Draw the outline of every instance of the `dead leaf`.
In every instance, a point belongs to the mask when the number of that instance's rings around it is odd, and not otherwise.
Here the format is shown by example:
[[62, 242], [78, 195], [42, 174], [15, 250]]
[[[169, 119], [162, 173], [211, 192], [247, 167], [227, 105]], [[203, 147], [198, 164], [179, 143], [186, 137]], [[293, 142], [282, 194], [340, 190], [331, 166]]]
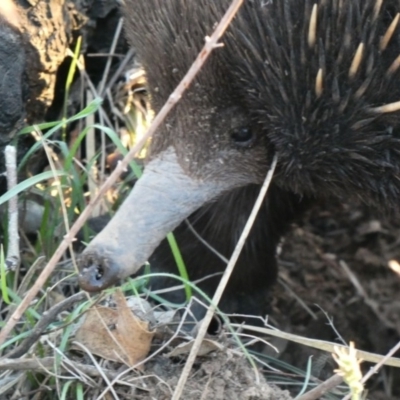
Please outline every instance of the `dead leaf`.
[[75, 340], [89, 349], [92, 353], [105, 359], [125, 363], [131, 367], [141, 361], [148, 355], [154, 333], [148, 330], [148, 323], [137, 318], [129, 308], [121, 291], [117, 291], [114, 296], [117, 306], [115, 310], [111, 308], [100, 306], [95, 307], [89, 310], [86, 315], [83, 323], [76, 333]]
[[124, 296], [120, 290], [119, 290], [114, 293], [114, 298], [117, 305], [118, 314], [117, 329], [121, 336], [123, 346], [130, 361], [130, 365], [133, 365], [142, 360], [147, 356], [150, 350], [151, 343], [154, 333], [148, 330], [149, 322], [141, 320], [133, 314], [127, 304]]

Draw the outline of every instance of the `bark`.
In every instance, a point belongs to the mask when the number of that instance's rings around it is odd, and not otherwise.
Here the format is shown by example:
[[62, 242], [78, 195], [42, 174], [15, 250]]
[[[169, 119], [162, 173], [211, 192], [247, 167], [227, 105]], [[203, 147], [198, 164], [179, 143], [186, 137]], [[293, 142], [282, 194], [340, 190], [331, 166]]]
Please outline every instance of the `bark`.
[[[89, 46], [90, 32], [94, 30], [98, 19], [107, 19], [108, 14], [117, 7], [116, 0], [0, 0], [0, 193], [5, 191], [5, 183], [2, 174], [5, 170], [4, 159], [4, 150], [22, 126], [45, 121], [46, 114], [54, 99], [56, 82], [58, 71], [68, 55], [68, 49], [73, 47], [78, 35], [83, 37], [82, 48], [86, 50]], [[26, 151], [26, 145], [21, 145], [22, 152]], [[111, 31], [110, 41], [113, 35]]]

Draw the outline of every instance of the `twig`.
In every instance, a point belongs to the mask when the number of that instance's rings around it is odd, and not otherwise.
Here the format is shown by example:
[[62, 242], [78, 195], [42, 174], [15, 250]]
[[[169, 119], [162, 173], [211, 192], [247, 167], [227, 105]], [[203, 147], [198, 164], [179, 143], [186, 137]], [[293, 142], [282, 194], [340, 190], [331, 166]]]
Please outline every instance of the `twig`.
[[154, 119], [147, 132], [127, 154], [116, 167], [98, 191], [97, 195], [93, 198], [67, 233], [39, 277], [19, 305], [8, 322], [4, 327], [0, 333], [0, 345], [2, 345], [14, 327], [53, 271], [57, 263], [89, 216], [96, 205], [111, 187], [121, 174], [127, 168], [129, 163], [158, 128], [168, 114], [180, 99], [185, 91], [190, 85], [194, 78], [206, 61], [213, 50], [218, 46], [217, 42], [240, 6], [244, 0], [235, 0], [211, 36], [207, 38], [206, 43], [187, 73]]
[[317, 400], [323, 395], [343, 382], [343, 378], [339, 375], [335, 374], [327, 380], [323, 382], [319, 385], [310, 391], [296, 399], [298, 400]]
[[104, 96], [107, 78], [108, 78], [112, 62], [112, 56], [115, 52], [116, 47], [122, 31], [123, 25], [123, 20], [124, 19], [120, 18], [116, 29], [114, 35], [110, 50], [110, 53], [107, 59], [106, 65], [103, 74], [102, 79], [99, 85], [98, 90], [100, 97]]
[[39, 338], [50, 323], [54, 321], [61, 312], [65, 310], [71, 306], [75, 303], [80, 301], [86, 298], [87, 294], [84, 292], [79, 292], [72, 296], [55, 305], [46, 312], [44, 313], [42, 317], [38, 322], [28, 337], [24, 339], [20, 345], [7, 354], [6, 353], [5, 358], [12, 359], [20, 357], [24, 355], [29, 349]]
[[[7, 269], [14, 270], [18, 268], [20, 261], [19, 241], [18, 224], [18, 196], [16, 195], [8, 201], [8, 246], [6, 260]], [[16, 149], [14, 146], [9, 145], [5, 147], [5, 159], [7, 179], [7, 188], [10, 192], [17, 184], [17, 172]]]
[[[21, 297], [25, 292], [35, 274], [36, 274], [37, 270], [41, 268], [45, 262], [45, 257], [43, 256], [37, 259], [29, 268], [23, 278], [16, 291], [17, 295]], [[12, 302], [9, 307], [7, 315], [2, 323], [6, 324], [16, 309], [17, 306], [13, 303]], [[0, 350], [0, 356], [2, 352]]]
[[184, 386], [187, 380], [196, 357], [213, 316], [215, 310], [222, 296], [223, 292], [232, 273], [235, 265], [248, 236], [258, 212], [263, 202], [273, 176], [277, 162], [277, 156], [275, 155], [272, 163], [253, 208], [237, 244], [219, 284], [212, 300], [212, 302], [200, 326], [199, 331], [179, 380], [173, 396], [171, 400], [179, 400], [182, 394]]
[[107, 93], [110, 89], [115, 83], [122, 73], [126, 68], [126, 67], [131, 60], [135, 53], [133, 49], [130, 49], [124, 58], [121, 62], [118, 68], [112, 76], [106, 86], [103, 93]]
[[111, 385], [111, 379], [108, 379], [107, 375], [105, 374], [104, 374], [102, 366], [100, 366], [98, 362], [94, 356], [88, 348], [81, 343], [79, 342], [74, 342], [74, 346], [75, 345], [81, 348], [81, 351], [84, 351], [89, 358], [96, 367], [96, 369], [102, 375], [100, 375], [103, 379], [107, 387], [110, 391], [112, 395], [115, 400], [118, 400], [119, 398], [117, 394], [113, 385]]
[[[40, 371], [53, 370], [57, 364], [57, 361], [55, 357], [46, 357], [38, 359], [33, 358], [15, 359], [0, 359], [0, 371]], [[100, 377], [105, 376], [110, 380], [118, 378], [120, 376], [120, 372], [116, 372], [108, 370], [103, 367], [101, 368], [101, 372], [95, 367], [79, 363], [69, 360], [68, 363], [78, 370], [92, 377]], [[61, 368], [68, 372], [69, 370], [64, 366], [62, 361]]]
[[370, 298], [356, 275], [347, 264], [344, 260], [339, 260], [339, 264], [345, 272], [349, 278], [351, 282], [355, 288], [358, 294], [364, 301], [366, 305], [370, 307], [371, 310], [376, 316], [383, 325], [391, 328], [396, 330], [396, 325], [390, 322], [383, 314], [380, 310], [379, 306], [378, 306], [377, 302]]
[[[231, 327], [241, 327], [242, 329], [254, 332], [258, 332], [264, 335], [269, 335], [280, 338], [289, 340], [293, 342], [320, 350], [329, 352], [333, 352], [335, 347], [345, 348], [349, 348], [346, 346], [322, 340], [312, 339], [294, 334], [289, 333], [275, 329], [264, 327], [248, 325], [249, 324], [239, 324], [231, 323]], [[385, 365], [400, 368], [400, 358], [385, 356], [361, 350], [357, 350], [357, 355], [365, 361], [376, 363], [384, 362]], [[393, 348], [389, 354], [393, 355]]]
[[[91, 160], [95, 158], [96, 154], [96, 131], [94, 127], [95, 123], [95, 117], [93, 114], [89, 114], [86, 118], [86, 126], [89, 128], [85, 137], [86, 152], [86, 156], [87, 160]], [[88, 187], [91, 198], [95, 197], [99, 183], [97, 181], [97, 175], [98, 169], [97, 162], [93, 163], [88, 171]], [[100, 162], [102, 171], [101, 172], [101, 177], [99, 181], [102, 182], [104, 181], [103, 166], [105, 165], [105, 161], [103, 164], [103, 159], [106, 153], [105, 149], [103, 148], [104, 136], [104, 132], [102, 132], [101, 140], [102, 144], [101, 155], [102, 159]], [[101, 202], [93, 209], [92, 217], [96, 217], [101, 215], [102, 209]], [[86, 99], [89, 104], [93, 99], [93, 94], [91, 90], [87, 90]]]
[[220, 253], [211, 245], [204, 239], [202, 237], [195, 229], [189, 220], [185, 220], [185, 221], [188, 227], [195, 237], [207, 248], [214, 254], [222, 261], [226, 264], [228, 264], [229, 260]]
[[[65, 198], [63, 192], [60, 178], [55, 172], [57, 168], [62, 169], [58, 156], [52, 148], [48, 145], [46, 140], [43, 139], [43, 134], [41, 130], [36, 126], [32, 134], [36, 141], [41, 141], [50, 167], [51, 171], [53, 171], [53, 178], [56, 184], [56, 186], [63, 218], [65, 230], [68, 232], [69, 228], [69, 224], [68, 215]], [[73, 251], [71, 246], [70, 251], [72, 255]]]
[[[105, 149], [106, 145], [106, 140], [104, 131], [100, 131], [101, 141], [101, 156], [100, 163], [101, 167], [100, 172], [100, 183], [104, 182], [106, 159], [106, 153]], [[109, 75], [110, 70], [112, 63], [112, 58], [113, 57], [109, 56], [107, 60], [102, 79], [98, 88], [98, 92], [100, 97], [105, 98], [105, 88], [107, 79]], [[117, 27], [115, 31], [114, 37], [111, 45], [110, 54], [114, 54], [117, 46], [118, 40], [121, 34], [123, 26], [123, 18], [120, 18]], [[98, 211], [101, 207], [97, 207]], [[91, 190], [91, 194], [93, 193]], [[100, 116], [101, 119], [101, 113]]]

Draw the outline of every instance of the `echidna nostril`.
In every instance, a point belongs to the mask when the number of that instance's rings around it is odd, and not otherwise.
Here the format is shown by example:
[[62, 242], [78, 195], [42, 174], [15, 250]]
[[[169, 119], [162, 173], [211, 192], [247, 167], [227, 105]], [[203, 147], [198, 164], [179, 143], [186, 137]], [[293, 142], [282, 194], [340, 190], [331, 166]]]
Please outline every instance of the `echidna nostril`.
[[98, 266], [97, 266], [96, 270], [95, 279], [100, 281], [103, 277], [104, 275], [104, 271], [102, 267]]
[[118, 278], [119, 266], [114, 263], [109, 263], [107, 258], [100, 252], [96, 253], [92, 252], [88, 254], [83, 254], [79, 262], [79, 266], [80, 272], [78, 278], [80, 286], [85, 290], [90, 292], [99, 291], [117, 282]]

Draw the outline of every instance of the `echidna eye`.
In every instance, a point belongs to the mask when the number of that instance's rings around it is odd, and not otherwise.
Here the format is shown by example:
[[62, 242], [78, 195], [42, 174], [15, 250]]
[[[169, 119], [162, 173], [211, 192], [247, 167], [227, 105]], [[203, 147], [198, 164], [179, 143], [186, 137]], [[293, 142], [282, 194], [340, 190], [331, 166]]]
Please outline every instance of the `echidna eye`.
[[239, 146], [245, 147], [250, 145], [253, 143], [255, 136], [253, 132], [250, 128], [246, 127], [241, 127], [231, 132], [231, 137], [235, 144]]

